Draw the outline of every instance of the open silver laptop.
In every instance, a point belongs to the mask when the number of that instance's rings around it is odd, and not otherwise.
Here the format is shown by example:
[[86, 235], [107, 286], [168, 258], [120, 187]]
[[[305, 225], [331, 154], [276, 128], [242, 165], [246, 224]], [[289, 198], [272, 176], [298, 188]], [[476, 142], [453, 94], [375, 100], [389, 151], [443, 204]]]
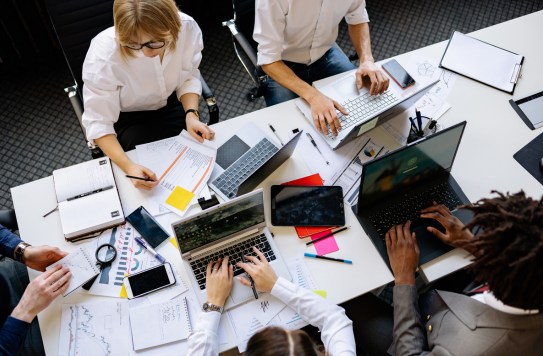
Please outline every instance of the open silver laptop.
[[[345, 116], [336, 110], [342, 129], [338, 132], [338, 136], [334, 136], [328, 125], [328, 135], [321, 134], [333, 150], [372, 129], [378, 124], [403, 112], [412, 106], [435, 85], [440, 81], [438, 80], [424, 87], [419, 87], [417, 83], [412, 87], [401, 93], [391, 86], [382, 95], [369, 95], [371, 83], [367, 77], [363, 77], [363, 87], [358, 91], [356, 83], [355, 71], [319, 89], [322, 93], [341, 104], [350, 115]], [[309, 104], [304, 99], [299, 99], [295, 103], [310, 123], [314, 125], [314, 122]]]
[[250, 192], [287, 160], [293, 153], [302, 132], [297, 134], [282, 147], [278, 144], [253, 123], [247, 123], [228, 140], [218, 148], [216, 162], [208, 184], [222, 199], [226, 201]]
[[[245, 271], [235, 265], [240, 259], [240, 252], [247, 256], [256, 256], [252, 246], [258, 247], [278, 275], [290, 281], [292, 278], [285, 263], [280, 254], [267, 227], [263, 188], [255, 191], [233, 199], [230, 201], [205, 210], [196, 215], [172, 224], [172, 228], [175, 234], [184, 265], [199, 300], [202, 304], [207, 301], [206, 280], [206, 268], [210, 260], [217, 261], [219, 257], [229, 256], [230, 262], [234, 267], [234, 276], [245, 275]], [[225, 309], [233, 307], [254, 297], [253, 291], [234, 279], [234, 283], [231, 293], [226, 302]]]

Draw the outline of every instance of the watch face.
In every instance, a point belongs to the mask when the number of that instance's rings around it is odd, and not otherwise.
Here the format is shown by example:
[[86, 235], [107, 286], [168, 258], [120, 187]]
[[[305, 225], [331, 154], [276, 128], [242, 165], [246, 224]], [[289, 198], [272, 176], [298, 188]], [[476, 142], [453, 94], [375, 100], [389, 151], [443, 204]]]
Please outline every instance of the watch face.
[[207, 302], [203, 304], [203, 307], [204, 311], [208, 311], [210, 308], [209, 304]]

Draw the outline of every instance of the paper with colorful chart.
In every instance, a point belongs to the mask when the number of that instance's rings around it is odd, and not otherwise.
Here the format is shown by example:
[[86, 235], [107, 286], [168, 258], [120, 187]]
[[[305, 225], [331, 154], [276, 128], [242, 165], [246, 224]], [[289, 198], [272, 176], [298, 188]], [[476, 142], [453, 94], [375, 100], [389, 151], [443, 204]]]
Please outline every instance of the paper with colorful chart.
[[[161, 263], [153, 257], [154, 256], [134, 241], [134, 236], [140, 236], [129, 223], [107, 230], [99, 236], [87, 244], [86, 247], [92, 254], [97, 248], [103, 244], [110, 244], [116, 247], [117, 253], [117, 257], [111, 265], [102, 269], [101, 273], [88, 292], [80, 288], [80, 293], [84, 293], [98, 295], [113, 297], [120, 297], [123, 285], [123, 280], [124, 276], [136, 273], [155, 266]], [[152, 299], [163, 301], [165, 297], [161, 296], [155, 296], [155, 294], [163, 293], [172, 298], [182, 293], [187, 290], [186, 284], [183, 280], [173, 264], [174, 272], [177, 281], [176, 285], [154, 293]], [[169, 245], [164, 245], [164, 249], [170, 247]]]
[[127, 355], [130, 346], [129, 341], [129, 305], [127, 300], [113, 300], [111, 301], [102, 301], [98, 303], [63, 304], [62, 308], [61, 325], [58, 356], [84, 356], [107, 355]]

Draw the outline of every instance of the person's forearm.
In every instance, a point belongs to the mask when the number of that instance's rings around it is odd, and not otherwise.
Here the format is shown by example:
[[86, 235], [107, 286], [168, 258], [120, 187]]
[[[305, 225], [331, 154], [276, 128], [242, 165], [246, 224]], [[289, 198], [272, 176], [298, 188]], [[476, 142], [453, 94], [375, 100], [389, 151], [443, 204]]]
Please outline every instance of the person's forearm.
[[185, 111], [189, 110], [190, 109], [198, 110], [199, 104], [199, 95], [195, 93], [187, 93], [182, 95], [179, 99], [181, 102]]
[[349, 33], [351, 40], [360, 60], [361, 63], [367, 61], [374, 62], [371, 50], [370, 32], [368, 23], [361, 23], [363, 24], [352, 25], [348, 25]]
[[268, 75], [278, 83], [284, 87], [292, 91], [301, 97], [308, 101], [310, 101], [319, 92], [310, 85], [305, 82], [298, 77], [283, 61], [278, 61], [270, 64], [263, 65], [262, 68]]
[[8, 318], [3, 326], [0, 331], [0, 355], [11, 355], [15, 356], [19, 350], [24, 341], [24, 339], [27, 334], [31, 324], [8, 316]]
[[0, 224], [0, 255], [6, 256], [10, 258], [14, 259], [14, 251], [16, 246], [23, 241], [19, 237], [12, 233], [6, 228]]
[[130, 160], [122, 148], [116, 136], [112, 134], [110, 134], [94, 140], [95, 142], [100, 148], [104, 153], [107, 156], [124, 171], [126, 172], [129, 166], [134, 163]]
[[393, 289], [394, 319], [393, 338], [395, 349], [395, 355], [399, 356], [408, 355], [418, 355], [425, 354], [424, 350], [427, 346], [426, 337], [421, 316], [418, 307], [418, 299], [416, 286], [412, 285], [396, 285]]

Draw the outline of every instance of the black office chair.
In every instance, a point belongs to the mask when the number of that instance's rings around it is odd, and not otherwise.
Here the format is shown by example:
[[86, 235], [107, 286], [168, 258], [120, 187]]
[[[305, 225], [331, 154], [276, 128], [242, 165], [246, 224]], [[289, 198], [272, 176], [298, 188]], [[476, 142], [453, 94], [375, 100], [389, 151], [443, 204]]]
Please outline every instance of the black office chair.
[[0, 210], [0, 225], [4, 226], [5, 227], [9, 230], [13, 232], [13, 231], [18, 230], [18, 226], [16, 218], [15, 211], [11, 209], [6, 209], [8, 210]]
[[[82, 66], [91, 41], [97, 34], [113, 25], [113, 0], [44, 0], [54, 28], [75, 83], [75, 85], [64, 89], [67, 93], [77, 117], [83, 134], [86, 140], [86, 133], [82, 123], [83, 105], [81, 88], [83, 84], [82, 77]], [[208, 125], [219, 122], [219, 109], [214, 95], [201, 75], [202, 95], [206, 101], [210, 117]], [[100, 148], [87, 142], [93, 158], [104, 156]]]
[[[253, 80], [255, 87], [249, 89], [247, 93], [247, 99], [253, 100], [264, 95], [267, 88], [267, 81], [269, 78], [259, 65], [257, 65], [257, 48], [258, 44], [253, 40], [253, 36], [255, 20], [255, 0], [232, 0], [233, 12], [233, 19], [222, 22], [223, 27], [228, 27], [231, 33], [233, 45], [236, 53], [240, 61]], [[356, 52], [354, 55], [348, 56], [349, 60], [354, 61], [358, 59]], [[344, 54], [343, 50], [335, 43], [333, 47]], [[236, 41], [243, 50], [243, 53], [239, 53]]]
[[[257, 65], [257, 44], [253, 39], [253, 35], [255, 19], [255, 0], [232, 0], [233, 12], [233, 19], [223, 22], [222, 25], [230, 30], [232, 36], [232, 40], [235, 51], [240, 61], [250, 76], [255, 86], [247, 91], [247, 98], [250, 100], [261, 97], [265, 94], [268, 77], [261, 67]], [[235, 41], [237, 41], [243, 52], [239, 51]]]

